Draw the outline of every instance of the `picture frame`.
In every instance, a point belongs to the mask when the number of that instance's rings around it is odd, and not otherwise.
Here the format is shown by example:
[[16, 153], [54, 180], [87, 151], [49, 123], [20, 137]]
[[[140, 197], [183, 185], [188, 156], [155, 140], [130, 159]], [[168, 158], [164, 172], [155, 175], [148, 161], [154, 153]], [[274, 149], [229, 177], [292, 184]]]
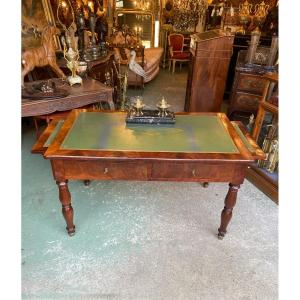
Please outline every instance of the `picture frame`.
[[[50, 0], [21, 0], [21, 31], [22, 29], [21, 38], [21, 42], [22, 50], [41, 46], [41, 34], [44, 27], [51, 24], [56, 26], [55, 20], [51, 5]], [[62, 51], [61, 43], [58, 36], [54, 36], [56, 51]]]

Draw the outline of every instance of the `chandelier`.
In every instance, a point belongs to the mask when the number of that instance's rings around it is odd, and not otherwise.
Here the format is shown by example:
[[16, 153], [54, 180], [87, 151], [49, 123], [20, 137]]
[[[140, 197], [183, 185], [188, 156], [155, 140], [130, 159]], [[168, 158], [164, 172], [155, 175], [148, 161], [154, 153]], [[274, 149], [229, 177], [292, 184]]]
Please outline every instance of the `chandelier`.
[[133, 1], [133, 4], [135, 8], [140, 10], [147, 11], [151, 10], [152, 8], [152, 1], [148, 0], [137, 0]]
[[181, 31], [185, 31], [189, 29], [187, 28], [193, 27], [191, 26], [196, 27], [201, 16], [205, 15], [205, 14], [207, 7], [207, 1], [205, 0], [174, 0], [173, 2], [174, 16], [174, 25], [175, 29]]
[[149, 20], [151, 17], [151, 15], [147, 14], [136, 14], [136, 19], [142, 21], [143, 22], [145, 20]]
[[[151, 11], [152, 7], [152, 1], [146, 0], [137, 0], [133, 1], [133, 3], [134, 7], [138, 10], [143, 10], [141, 11], [147, 12]], [[151, 15], [149, 14], [136, 14], [136, 18], [141, 21], [147, 20], [151, 18]]]

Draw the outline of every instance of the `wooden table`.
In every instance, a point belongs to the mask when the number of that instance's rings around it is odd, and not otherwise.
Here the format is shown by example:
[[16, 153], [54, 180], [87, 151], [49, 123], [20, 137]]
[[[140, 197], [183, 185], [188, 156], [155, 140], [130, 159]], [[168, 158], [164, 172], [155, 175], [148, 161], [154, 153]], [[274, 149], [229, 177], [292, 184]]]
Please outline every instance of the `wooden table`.
[[225, 199], [225, 206], [221, 215], [221, 224], [218, 230], [218, 238], [223, 238], [232, 215], [232, 211], [236, 201], [238, 189], [243, 182], [248, 165], [255, 160], [264, 158], [264, 154], [247, 132], [236, 123], [231, 123], [224, 113], [204, 113], [176, 114], [176, 123], [172, 125], [126, 125], [125, 118], [127, 114], [120, 112], [93, 112], [82, 109], [72, 111], [64, 122], [51, 123], [32, 149], [32, 153], [43, 153], [46, 159], [50, 159], [54, 178], [58, 186], [62, 210], [67, 226], [68, 235], [73, 235], [75, 231], [75, 226], [73, 222], [73, 209], [71, 203], [71, 197], [68, 187], [68, 180], [115, 180], [178, 181], [207, 182], [229, 182], [229, 190]]
[[[109, 105], [111, 110], [115, 109], [112, 92], [113, 94], [112, 88], [108, 87], [101, 83], [96, 80], [88, 78], [83, 80], [83, 85], [73, 85], [72, 87], [68, 84], [57, 78], [52, 78], [58, 88], [62, 88], [68, 90], [69, 94], [68, 96], [63, 98], [43, 99], [32, 100], [28, 99], [22, 99], [22, 117], [36, 116], [48, 114], [52, 113], [56, 111], [65, 111], [95, 103], [103, 102], [107, 102]], [[25, 87], [29, 87], [33, 84], [36, 84], [42, 81], [36, 81], [34, 82], [25, 83]]]

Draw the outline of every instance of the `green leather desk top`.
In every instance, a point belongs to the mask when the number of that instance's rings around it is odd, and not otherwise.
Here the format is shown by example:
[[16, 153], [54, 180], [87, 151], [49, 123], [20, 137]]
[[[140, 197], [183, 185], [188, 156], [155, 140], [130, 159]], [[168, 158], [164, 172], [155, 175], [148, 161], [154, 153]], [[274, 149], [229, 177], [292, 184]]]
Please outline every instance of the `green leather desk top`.
[[60, 149], [64, 150], [68, 149], [79, 150], [104, 150], [127, 151], [158, 152], [182, 152], [205, 153], [239, 153], [239, 152], [226, 129], [217, 116], [211, 115], [176, 115], [176, 123], [173, 125], [140, 125], [126, 124], [125, 120], [126, 114], [103, 113], [93, 112], [81, 112], [78, 116], [61, 145]]

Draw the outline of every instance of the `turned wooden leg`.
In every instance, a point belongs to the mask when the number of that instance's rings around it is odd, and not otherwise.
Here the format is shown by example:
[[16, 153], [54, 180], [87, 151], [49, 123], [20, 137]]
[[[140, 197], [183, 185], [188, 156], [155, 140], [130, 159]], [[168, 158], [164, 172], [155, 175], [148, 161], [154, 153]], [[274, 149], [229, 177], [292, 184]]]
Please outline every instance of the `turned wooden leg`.
[[225, 198], [225, 205], [223, 211], [222, 209], [221, 218], [221, 224], [218, 230], [218, 238], [221, 239], [225, 236], [227, 227], [232, 217], [232, 212], [234, 207], [236, 203], [238, 188], [239, 190], [240, 185], [235, 185], [231, 183], [230, 182], [228, 192]]
[[67, 226], [66, 228], [69, 235], [69, 236], [73, 236], [75, 233], [75, 226], [73, 223], [73, 209], [71, 203], [71, 196], [68, 188], [67, 179], [66, 181], [58, 182], [59, 181], [56, 182], [58, 186], [59, 190], [59, 198], [62, 205], [62, 212], [66, 222]]
[[173, 67], [172, 72], [174, 75], [175, 69], [176, 60], [173, 60]]

